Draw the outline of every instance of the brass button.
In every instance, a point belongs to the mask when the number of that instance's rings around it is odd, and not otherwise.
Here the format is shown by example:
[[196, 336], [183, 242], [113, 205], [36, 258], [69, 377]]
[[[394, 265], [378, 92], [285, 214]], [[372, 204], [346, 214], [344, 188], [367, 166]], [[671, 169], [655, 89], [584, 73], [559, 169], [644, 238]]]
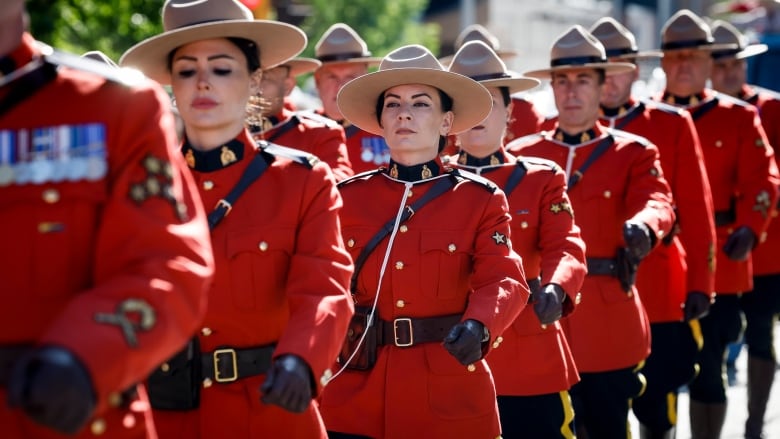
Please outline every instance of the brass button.
[[721, 140], [718, 140], [715, 142], [715, 146], [719, 148], [722, 147], [723, 143]]
[[263, 241], [262, 241], [258, 244], [258, 247], [261, 251], [266, 252], [269, 246], [267, 242]]
[[498, 341], [494, 341], [492, 345], [493, 348], [496, 349], [500, 346], [500, 343]]
[[395, 268], [398, 270], [402, 270], [404, 267], [404, 263], [401, 261], [399, 261], [395, 263]]
[[211, 190], [214, 188], [214, 184], [213, 181], [209, 180], [205, 180], [202, 184], [203, 189], [207, 191]]
[[204, 388], [208, 388], [212, 386], [213, 385], [213, 381], [209, 378], [205, 378], [202, 383], [203, 387]]
[[448, 250], [450, 253], [454, 253], [455, 252], [457, 248], [455, 244], [454, 243], [450, 243], [448, 246]]
[[352, 239], [350, 238], [347, 242], [347, 246], [351, 248], [354, 247], [355, 243], [354, 239]]
[[581, 301], [582, 297], [580, 292], [578, 292], [575, 297], [575, 305], [579, 305]]
[[405, 307], [405, 301], [400, 299], [396, 301], [396, 307], [401, 308]]
[[46, 203], [51, 204], [57, 203], [61, 199], [60, 194], [58, 190], [51, 188], [43, 191], [42, 198]]
[[611, 198], [611, 191], [607, 190], [608, 191], [604, 191], [603, 196], [608, 199]]
[[633, 291], [629, 291], [627, 294], [628, 297], [631, 298], [633, 297]]
[[546, 330], [548, 325], [546, 324], [541, 324], [541, 328], [542, 330]]
[[122, 401], [122, 398], [119, 392], [112, 392], [108, 395], [107, 399], [108, 403], [109, 406], [115, 408], [120, 406]]
[[333, 375], [331, 370], [330, 369], [326, 369], [323, 374], [320, 380], [321, 385], [324, 386], [329, 382]]
[[160, 370], [163, 372], [168, 372], [170, 369], [170, 365], [166, 362], [160, 366]]
[[106, 424], [105, 420], [101, 418], [98, 418], [93, 421], [90, 426], [90, 430], [92, 434], [97, 436], [101, 435], [105, 432], [107, 427]]
[[213, 331], [209, 328], [207, 327], [205, 327], [201, 329], [201, 334], [204, 336], [209, 336], [211, 335]]
[[762, 232], [761, 236], [760, 237], [759, 242], [762, 243], [766, 241], [768, 234], [767, 236], [767, 232]]
[[413, 195], [413, 191], [410, 189], [407, 194], [407, 197], [412, 197]]
[[524, 229], [528, 228], [529, 225], [528, 224], [526, 221], [522, 221], [520, 225], [522, 229]]
[[476, 366], [474, 364], [470, 364], [467, 366], [467, 370], [470, 372], [474, 372], [476, 370]]
[[406, 233], [408, 231], [408, 227], [405, 225], [401, 225], [399, 229], [400, 232], [402, 233]]

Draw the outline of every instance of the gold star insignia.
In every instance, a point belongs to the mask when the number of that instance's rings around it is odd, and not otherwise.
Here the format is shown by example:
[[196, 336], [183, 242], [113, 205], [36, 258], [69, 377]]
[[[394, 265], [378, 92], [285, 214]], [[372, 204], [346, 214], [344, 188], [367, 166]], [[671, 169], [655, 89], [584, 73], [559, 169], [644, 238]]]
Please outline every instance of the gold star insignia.
[[561, 207], [559, 203], [555, 203], [551, 204], [550, 210], [554, 213], [558, 214], [561, 210]]
[[130, 189], [129, 195], [131, 199], [137, 203], [140, 203], [145, 200], [146, 196], [146, 190], [144, 186], [139, 184], [133, 184]]
[[657, 177], [659, 176], [659, 172], [658, 169], [655, 168], [651, 168], [650, 173], [652, 176]]
[[492, 238], [495, 242], [498, 245], [503, 244], [507, 244], [506, 237], [506, 235], [502, 234], [497, 231], [496, 231], [492, 237]]
[[155, 174], [159, 173], [162, 165], [158, 159], [150, 155], [144, 159], [144, 166], [148, 173]]
[[756, 197], [756, 202], [753, 207], [753, 210], [761, 213], [763, 218], [767, 218], [769, 210], [771, 206], [770, 198], [767, 191], [761, 191]]

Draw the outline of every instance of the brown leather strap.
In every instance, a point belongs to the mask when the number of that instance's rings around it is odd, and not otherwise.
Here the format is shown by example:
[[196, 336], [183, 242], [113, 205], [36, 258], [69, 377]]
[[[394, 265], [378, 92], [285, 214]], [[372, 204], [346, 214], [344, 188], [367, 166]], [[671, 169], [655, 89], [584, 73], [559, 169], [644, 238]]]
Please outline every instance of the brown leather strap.
[[417, 345], [422, 343], [437, 342], [442, 342], [453, 326], [461, 321], [462, 314], [424, 318], [397, 318], [392, 321], [379, 320], [378, 325], [378, 345], [394, 345], [400, 347], [408, 347]]
[[10, 375], [14, 364], [20, 357], [31, 349], [31, 345], [13, 345], [11, 346], [6, 346], [0, 347], [0, 386], [4, 386], [8, 381]]
[[202, 379], [208, 378], [216, 383], [225, 383], [235, 381], [239, 379], [266, 373], [270, 368], [275, 345], [267, 345], [267, 346], [248, 348], [234, 349], [229, 347], [217, 349], [212, 352], [201, 354]]

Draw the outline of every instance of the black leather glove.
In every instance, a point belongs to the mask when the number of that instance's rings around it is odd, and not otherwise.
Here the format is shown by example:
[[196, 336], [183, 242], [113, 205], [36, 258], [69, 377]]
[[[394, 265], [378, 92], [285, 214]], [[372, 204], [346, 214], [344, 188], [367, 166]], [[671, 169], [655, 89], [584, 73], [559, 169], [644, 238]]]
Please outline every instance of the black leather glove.
[[458, 360], [461, 364], [466, 365], [474, 363], [482, 358], [482, 344], [490, 338], [486, 333], [484, 325], [476, 320], [468, 319], [453, 326], [449, 333], [445, 338], [443, 344], [446, 350]]
[[753, 248], [756, 242], [756, 236], [750, 228], [746, 226], [740, 226], [729, 235], [722, 249], [731, 260], [740, 261], [746, 260], [750, 252]]
[[294, 413], [301, 413], [307, 409], [313, 397], [312, 384], [312, 373], [310, 368], [302, 358], [292, 354], [286, 354], [275, 359], [260, 389], [262, 402], [266, 404], [274, 404]]
[[684, 317], [685, 321], [689, 321], [693, 319], [697, 319], [703, 317], [708, 314], [711, 303], [710, 295], [700, 291], [692, 291], [688, 292], [684, 306]]
[[545, 325], [553, 323], [562, 317], [562, 305], [565, 298], [565, 293], [559, 285], [551, 283], [541, 288], [539, 291], [533, 294], [534, 310], [541, 324]]
[[646, 224], [641, 222], [627, 221], [623, 227], [623, 237], [630, 256], [635, 264], [643, 260], [652, 249], [654, 244], [653, 239], [653, 233]]
[[32, 421], [64, 434], [75, 434], [83, 427], [93, 414], [96, 398], [88, 371], [73, 354], [63, 348], [55, 347], [43, 347], [32, 351], [18, 360], [13, 367], [8, 384], [7, 402], [10, 407], [21, 409]]

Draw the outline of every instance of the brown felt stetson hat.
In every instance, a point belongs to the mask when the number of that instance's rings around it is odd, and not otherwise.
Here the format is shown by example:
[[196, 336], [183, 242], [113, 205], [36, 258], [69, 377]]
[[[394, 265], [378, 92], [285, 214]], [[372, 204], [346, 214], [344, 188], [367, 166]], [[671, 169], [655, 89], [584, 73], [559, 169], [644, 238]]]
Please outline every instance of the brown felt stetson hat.
[[610, 59], [616, 59], [629, 61], [644, 58], [661, 57], [663, 52], [657, 51], [647, 51], [639, 52], [634, 35], [625, 27], [612, 17], [604, 17], [595, 22], [588, 31], [601, 42], [605, 49], [606, 56]]
[[306, 46], [306, 36], [301, 30], [294, 26], [284, 23], [266, 20], [255, 20], [251, 11], [238, 0], [166, 0], [162, 9], [163, 33], [147, 39], [130, 48], [120, 59], [119, 65], [137, 68], [149, 77], [163, 84], [169, 84], [168, 57], [171, 52], [180, 46], [200, 40], [235, 37], [253, 41], [259, 48], [261, 68], [269, 68], [284, 62], [300, 53]]
[[[519, 54], [515, 51], [501, 48], [500, 42], [498, 38], [482, 25], [478, 24], [472, 24], [463, 29], [454, 42], [454, 48], [456, 52], [466, 43], [472, 41], [481, 41], [488, 45], [502, 60], [507, 60], [515, 57]], [[443, 65], [447, 65], [451, 62], [454, 55], [450, 55], [439, 59]]]
[[669, 51], [685, 49], [702, 50], [706, 51], [725, 50], [736, 48], [736, 44], [715, 44], [712, 36], [710, 27], [703, 19], [687, 9], [682, 9], [669, 18], [661, 30], [661, 50], [665, 52]]
[[338, 94], [337, 101], [340, 110], [347, 120], [364, 130], [382, 136], [383, 131], [377, 119], [376, 106], [379, 98], [384, 91], [395, 86], [407, 84], [422, 84], [434, 87], [444, 92], [452, 98], [454, 118], [451, 134], [457, 134], [472, 128], [487, 117], [492, 107], [492, 97], [485, 87], [465, 76], [445, 70], [439, 62], [428, 49], [420, 45], [407, 45], [392, 51], [382, 59], [377, 71], [356, 78], [344, 85]]
[[742, 59], [758, 55], [767, 51], [769, 47], [765, 44], [749, 44], [748, 38], [730, 23], [720, 20], [716, 20], [711, 27], [715, 44], [737, 44], [736, 48], [728, 50], [718, 50], [711, 53], [712, 58], [717, 60], [736, 59]]
[[378, 57], [373, 57], [367, 46], [366, 42], [358, 35], [356, 31], [349, 26], [343, 23], [336, 23], [331, 26], [322, 36], [315, 46], [315, 57], [323, 64], [338, 64], [361, 63], [372, 65], [378, 64], [382, 59]]
[[525, 72], [523, 75], [540, 79], [550, 79], [551, 73], [576, 69], [603, 69], [607, 75], [630, 71], [636, 68], [634, 64], [623, 62], [609, 62], [606, 56], [604, 46], [582, 26], [575, 25], [557, 39], [551, 49], [550, 68]]
[[539, 85], [541, 81], [531, 78], [527, 78], [513, 72], [508, 71], [505, 64], [495, 52], [485, 43], [481, 41], [469, 41], [463, 45], [453, 57], [448, 71], [469, 77], [486, 87], [507, 87], [510, 93], [514, 93], [529, 90]]
[[301, 57], [297, 57], [280, 64], [280, 66], [284, 66], [289, 68], [289, 77], [295, 77], [306, 73], [313, 72], [323, 64], [319, 60], [312, 58]]

